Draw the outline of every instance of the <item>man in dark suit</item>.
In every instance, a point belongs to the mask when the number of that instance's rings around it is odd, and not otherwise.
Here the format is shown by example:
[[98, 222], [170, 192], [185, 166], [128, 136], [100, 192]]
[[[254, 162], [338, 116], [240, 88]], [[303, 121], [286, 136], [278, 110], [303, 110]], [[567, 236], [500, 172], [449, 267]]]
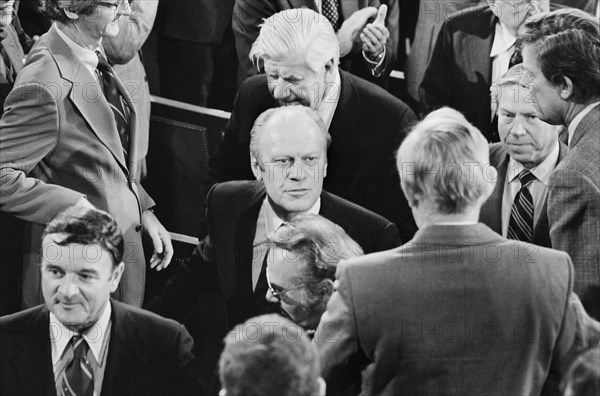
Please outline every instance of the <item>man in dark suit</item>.
[[47, 225], [43, 235], [44, 254], [41, 265], [42, 288], [45, 304], [0, 319], [0, 394], [5, 395], [177, 395], [201, 395], [203, 390], [197, 376], [195, 359], [192, 353], [193, 340], [181, 324], [110, 299], [110, 293], [116, 290], [124, 269], [124, 240], [116, 222], [108, 213], [95, 209], [73, 207], [61, 213]]
[[252, 1], [236, 0], [233, 15], [233, 26], [239, 62], [239, 72], [238, 81], [240, 85], [244, 79], [257, 73], [257, 69], [249, 57], [253, 43], [259, 35], [260, 25], [266, 19], [283, 10], [307, 8], [326, 16], [334, 28], [341, 49], [340, 62], [342, 68], [362, 78], [385, 87], [387, 83], [387, 79], [395, 63], [399, 37], [399, 7], [398, 0], [318, 0], [256, 0]]
[[[498, 105], [498, 127], [501, 143], [491, 144], [489, 148], [490, 164], [499, 172], [493, 192], [481, 209], [479, 221], [487, 225], [497, 233], [510, 239], [516, 239], [546, 247], [551, 247], [547, 214], [547, 187], [550, 175], [558, 163], [563, 159], [567, 152], [567, 146], [558, 140], [559, 127], [553, 126], [542, 121], [538, 117], [537, 112], [530, 100], [532, 91], [519, 85], [523, 72], [523, 68], [521, 64], [513, 67], [497, 81], [492, 99]], [[531, 211], [525, 210], [525, 206], [531, 207]], [[531, 180], [528, 185], [524, 184]]]
[[[444, 22], [441, 29], [422, 81], [419, 93], [424, 113], [443, 106], [449, 106], [462, 112], [484, 135], [491, 142], [499, 141], [497, 131], [492, 127], [493, 113], [490, 97], [490, 86], [508, 70], [515, 47], [517, 30], [527, 17], [549, 7], [549, 0], [529, 0], [515, 4], [499, 0], [487, 0], [487, 4], [471, 6], [453, 15]], [[516, 58], [512, 62], [518, 62]]]
[[548, 217], [550, 225], [550, 236], [553, 248], [567, 252], [573, 260], [575, 271], [575, 289], [587, 311], [596, 319], [600, 319], [600, 74], [600, 41], [598, 20], [582, 11], [571, 9], [564, 9], [541, 15], [527, 22], [520, 34], [523, 45], [523, 58], [526, 72], [521, 84], [534, 87], [535, 93], [532, 100], [542, 120], [555, 125], [568, 126], [568, 153], [552, 174], [549, 182], [548, 203]]
[[457, 111], [445, 108], [431, 113], [406, 138], [398, 151], [398, 166], [403, 188], [411, 205], [419, 230], [412, 241], [396, 249], [339, 262], [336, 287], [314, 337], [320, 349], [322, 373], [332, 394], [347, 382], [357, 379], [347, 375], [347, 365], [357, 356], [364, 356], [367, 362], [362, 374], [362, 394], [392, 395], [401, 394], [540, 394], [544, 388], [556, 391], [572, 349], [598, 343], [600, 324], [589, 318], [572, 290], [573, 267], [567, 254], [537, 246], [533, 255], [530, 244], [505, 239], [477, 221], [481, 206], [492, 191], [496, 170], [488, 166], [487, 139]]
[[161, 294], [150, 302], [147, 308], [162, 315], [183, 319], [190, 307], [190, 295], [197, 296], [199, 322], [203, 325], [194, 336], [202, 355], [199, 360], [210, 373], [214, 369], [220, 350], [220, 339], [235, 325], [253, 316], [277, 310], [277, 305], [266, 302], [267, 283], [266, 278], [267, 237], [286, 221], [301, 213], [316, 213], [337, 224], [367, 252], [381, 251], [400, 245], [397, 227], [384, 218], [323, 190], [323, 182], [328, 174], [327, 146], [330, 139], [319, 116], [313, 110], [303, 106], [268, 109], [256, 121], [251, 137], [252, 169], [258, 180], [229, 182], [214, 185], [207, 196], [207, 210], [208, 236], [202, 240], [190, 262], [179, 271]]
[[294, 104], [311, 107], [319, 113], [332, 137], [332, 143], [328, 151], [328, 176], [323, 187], [329, 191], [377, 213], [396, 223], [404, 240], [408, 240], [416, 230], [409, 208], [399, 186], [398, 177], [393, 165], [393, 154], [404, 136], [404, 132], [415, 120], [414, 114], [407, 105], [382, 89], [338, 69], [339, 47], [331, 24], [322, 16], [311, 10], [304, 8], [282, 11], [265, 21], [251, 55], [256, 62], [264, 64], [266, 75], [254, 76], [242, 84], [218, 154], [210, 163], [210, 175], [213, 182], [252, 179], [249, 154], [250, 130], [258, 115], [270, 108]]
[[61, 211], [76, 204], [93, 205], [112, 214], [123, 231], [127, 247], [125, 272], [114, 298], [139, 307], [142, 303], [145, 284], [146, 262], [142, 244], [142, 233], [153, 241], [154, 254], [150, 261], [151, 267], [162, 268], [170, 263], [172, 246], [169, 234], [151, 211], [155, 203], [139, 184], [138, 159], [138, 130], [136, 109], [127, 91], [105, 59], [102, 49], [102, 37], [116, 35], [119, 31], [119, 20], [128, 16], [131, 12], [128, 2], [74, 1], [46, 0], [44, 9], [55, 21], [50, 30], [39, 39], [29, 54], [27, 63], [18, 75], [14, 88], [6, 100], [5, 111], [0, 121], [0, 171], [0, 209], [25, 221], [23, 303], [27, 308], [41, 303], [39, 283], [39, 244], [44, 225]]

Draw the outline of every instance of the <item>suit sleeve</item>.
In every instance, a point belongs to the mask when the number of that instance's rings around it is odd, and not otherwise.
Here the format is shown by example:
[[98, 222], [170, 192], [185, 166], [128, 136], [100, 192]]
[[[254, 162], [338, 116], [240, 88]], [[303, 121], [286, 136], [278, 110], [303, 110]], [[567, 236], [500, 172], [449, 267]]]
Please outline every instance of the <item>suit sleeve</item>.
[[421, 110], [426, 114], [437, 108], [452, 103], [450, 97], [452, 90], [449, 84], [453, 79], [448, 73], [449, 68], [453, 61], [453, 52], [452, 35], [449, 29], [447, 20], [441, 28], [419, 89], [419, 96], [421, 104]]
[[239, 66], [239, 82], [250, 76], [257, 74], [257, 69], [252, 63], [249, 58], [249, 53], [252, 46], [259, 34], [259, 25], [262, 24], [264, 18], [268, 18], [279, 11], [275, 5], [275, 0], [255, 0], [251, 1], [245, 0], [236, 0], [235, 2], [232, 20], [232, 26], [234, 34], [238, 57]]
[[109, 61], [114, 64], [125, 64], [132, 60], [139, 52], [148, 37], [153, 26], [157, 11], [158, 5], [158, 0], [138, 0], [130, 2], [132, 14], [127, 18], [122, 18], [119, 22], [120, 31], [118, 35], [113, 37], [105, 37], [102, 42]]
[[566, 264], [569, 269], [569, 285], [563, 319], [560, 331], [552, 355], [552, 360], [544, 388], [544, 394], [559, 394], [560, 382], [568, 370], [570, 365], [575, 357], [582, 352], [590, 348], [599, 346], [600, 340], [600, 323], [591, 318], [585, 310], [578, 296], [572, 290], [572, 283], [574, 270], [570, 258], [565, 255]]
[[350, 387], [360, 379], [352, 374], [352, 363], [359, 354], [358, 341], [356, 330], [356, 320], [352, 303], [352, 295], [348, 268], [343, 261], [338, 264], [336, 290], [332, 295], [328, 303], [327, 308], [321, 319], [313, 340], [318, 349], [322, 375], [327, 383], [328, 394], [335, 394]]
[[600, 313], [600, 265], [598, 257], [598, 241], [600, 241], [600, 193], [597, 188], [587, 176], [575, 170], [567, 169], [558, 169], [553, 172], [549, 181], [548, 198], [548, 215], [552, 248], [568, 253], [574, 264], [576, 276], [574, 290], [579, 296], [586, 308], [592, 316], [599, 317]]
[[57, 105], [54, 99], [55, 94], [45, 85], [34, 83], [24, 83], [14, 87], [6, 100], [5, 111], [0, 122], [0, 207], [3, 211], [30, 222], [43, 224], [49, 222], [56, 214], [78, 202], [84, 195], [73, 190], [53, 184], [46, 183], [30, 175], [31, 171], [57, 146], [59, 139], [60, 124]]
[[194, 396], [206, 394], [205, 389], [198, 375], [198, 367], [197, 362], [192, 352], [194, 342], [189, 333], [183, 325], [179, 325], [178, 333], [175, 340], [175, 344], [173, 350], [176, 355], [174, 358], [177, 369], [173, 383], [176, 388], [174, 394]]

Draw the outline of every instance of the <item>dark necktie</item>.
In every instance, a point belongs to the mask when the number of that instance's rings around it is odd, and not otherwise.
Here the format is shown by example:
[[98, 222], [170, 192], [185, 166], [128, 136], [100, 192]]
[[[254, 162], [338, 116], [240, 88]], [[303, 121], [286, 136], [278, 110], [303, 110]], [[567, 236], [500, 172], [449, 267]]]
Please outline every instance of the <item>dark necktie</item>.
[[93, 396], [94, 386], [93, 371], [87, 356], [89, 349], [87, 342], [83, 339], [81, 335], [75, 335], [70, 339], [70, 344], [73, 349], [73, 358], [66, 368], [63, 377], [61, 388], [62, 396]]
[[268, 251], [263, 261], [260, 274], [258, 279], [254, 293], [255, 313], [257, 315], [259, 315], [277, 312], [279, 307], [279, 303], [273, 303], [266, 300], [266, 294], [268, 287], [266, 276], [266, 272], [268, 256]]
[[523, 170], [518, 176], [521, 184], [521, 188], [517, 194], [513, 203], [507, 236], [511, 239], [529, 242], [532, 242], [534, 208], [533, 203], [533, 199], [528, 187], [536, 178], [529, 170]]
[[121, 94], [118, 89], [114, 72], [105, 57], [98, 51], [95, 51], [98, 57], [98, 64], [97, 68], [100, 73], [104, 94], [113, 112], [115, 119], [117, 128], [125, 155], [127, 155], [129, 144], [129, 118], [126, 114], [126, 107]]
[[522, 46], [521, 41], [517, 40], [514, 45], [514, 51], [509, 61], [509, 69], [518, 64], [520, 64], [523, 62], [522, 53]]
[[322, 0], [322, 15], [326, 17], [330, 22], [336, 33], [339, 29], [340, 25], [340, 17], [338, 5], [338, 0]]

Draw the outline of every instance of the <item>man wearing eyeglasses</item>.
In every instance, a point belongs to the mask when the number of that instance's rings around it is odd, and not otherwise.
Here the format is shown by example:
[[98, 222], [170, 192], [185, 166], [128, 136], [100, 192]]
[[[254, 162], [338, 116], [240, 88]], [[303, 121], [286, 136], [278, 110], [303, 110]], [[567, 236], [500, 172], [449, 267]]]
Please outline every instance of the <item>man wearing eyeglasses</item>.
[[529, 16], [549, 10], [549, 0], [487, 0], [484, 4], [471, 6], [448, 17], [442, 26], [425, 72], [419, 91], [419, 95], [423, 111], [427, 113], [437, 108], [448, 106], [461, 111], [484, 135], [489, 142], [499, 142], [499, 138], [494, 116], [497, 107], [490, 99], [490, 86], [507, 71], [509, 67], [521, 62], [519, 45], [516, 41], [518, 28]]
[[202, 332], [195, 336], [192, 326], [188, 326], [202, 355], [198, 359], [201, 364], [209, 364], [208, 371], [212, 372], [220, 351], [220, 341], [232, 327], [256, 315], [273, 312], [279, 308], [277, 304], [270, 303], [265, 299], [268, 287], [266, 277], [268, 242], [266, 238], [287, 221], [301, 214], [318, 214], [339, 225], [367, 253], [385, 250], [401, 244], [397, 227], [385, 218], [323, 190], [323, 181], [327, 174], [327, 149], [330, 139], [323, 122], [314, 110], [303, 106], [289, 106], [267, 110], [258, 117], [252, 129], [250, 146], [252, 170], [257, 181], [234, 181], [214, 185], [207, 195], [208, 236], [202, 240], [190, 262], [171, 281], [167, 289], [147, 307], [157, 313], [184, 321], [191, 306], [190, 296], [196, 296]]
[[123, 232], [125, 243], [125, 271], [121, 282], [113, 297], [133, 305], [142, 305], [146, 262], [142, 246], [142, 232], [151, 239], [154, 249], [150, 266], [161, 269], [168, 265], [172, 256], [172, 245], [168, 233], [151, 211], [154, 202], [139, 184], [138, 163], [138, 130], [136, 110], [123, 85], [107, 62], [102, 47], [102, 39], [119, 34], [119, 21], [131, 13], [128, 0], [82, 1], [45, 0], [42, 9], [54, 22], [49, 31], [40, 38], [30, 53], [27, 63], [18, 76], [13, 90], [6, 99], [5, 112], [0, 122], [0, 170], [0, 210], [27, 221], [23, 287], [23, 306], [35, 306], [42, 301], [39, 283], [39, 237], [44, 225], [58, 213], [73, 205], [89, 205], [110, 212]]

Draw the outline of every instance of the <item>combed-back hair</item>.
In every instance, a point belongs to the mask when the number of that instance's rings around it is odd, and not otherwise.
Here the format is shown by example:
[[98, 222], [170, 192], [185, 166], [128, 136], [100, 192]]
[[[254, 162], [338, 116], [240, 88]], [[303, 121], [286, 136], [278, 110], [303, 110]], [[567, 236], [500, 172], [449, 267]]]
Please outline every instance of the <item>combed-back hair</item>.
[[262, 62], [268, 59], [284, 59], [297, 58], [304, 59], [307, 65], [313, 72], [317, 72], [328, 62], [332, 60], [335, 67], [339, 62], [339, 46], [337, 37], [331, 24], [327, 18], [307, 8], [298, 8], [281, 11], [264, 20], [261, 26], [259, 35], [253, 44], [249, 54], [250, 59], [260, 68]]
[[65, 24], [73, 23], [73, 20], [66, 15], [64, 11], [66, 10], [81, 16], [90, 16], [95, 12], [99, 2], [98, 0], [41, 0], [41, 9], [43, 14], [53, 21], [58, 21]]
[[530, 44], [535, 46], [541, 71], [547, 80], [556, 85], [562, 83], [564, 77], [568, 77], [573, 83], [573, 94], [569, 99], [576, 103], [584, 104], [592, 101], [600, 96], [600, 32], [598, 20], [583, 11], [572, 8], [567, 8], [545, 13], [541, 13], [527, 20], [521, 28], [519, 34], [519, 38], [524, 45]]

